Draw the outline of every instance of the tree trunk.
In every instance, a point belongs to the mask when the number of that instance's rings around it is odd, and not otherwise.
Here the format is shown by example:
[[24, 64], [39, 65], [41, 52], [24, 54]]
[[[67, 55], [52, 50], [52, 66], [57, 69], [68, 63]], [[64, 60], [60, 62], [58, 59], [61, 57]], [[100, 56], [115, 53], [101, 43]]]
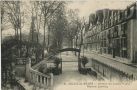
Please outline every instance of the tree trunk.
[[17, 32], [17, 41], [18, 47], [17, 45], [18, 50], [17, 48], [18, 52], [18, 56], [20, 57], [20, 53], [19, 44], [19, 37], [18, 28], [16, 28]]
[[17, 28], [16, 27], [14, 28], [15, 32], [15, 39], [17, 40], [18, 39], [17, 34]]
[[17, 40], [19, 40], [19, 39], [18, 35], [19, 37], [18, 32], [18, 28], [16, 28], [17, 31], [16, 35], [17, 33]]
[[45, 30], [46, 24], [46, 20], [45, 18], [44, 25], [44, 34], [43, 47], [43, 58], [44, 60], [44, 55], [45, 43], [45, 36], [46, 28]]
[[34, 41], [34, 37], [33, 36], [34, 32], [32, 28], [32, 43]]
[[[22, 31], [21, 33], [22, 30], [20, 26], [20, 50], [19, 50], [21, 54], [22, 41]], [[21, 58], [21, 55], [20, 56]]]
[[2, 37], [2, 29], [1, 32], [1, 44], [3, 42]]
[[[76, 38], [76, 49], [77, 47], [77, 36]], [[75, 50], [75, 55], [77, 55], [76, 52]]]
[[20, 26], [20, 41], [22, 41], [22, 28]]
[[70, 40], [71, 48], [73, 48], [73, 39]]
[[50, 32], [50, 29], [48, 25], [48, 39], [47, 50], [49, 53], [49, 44], [50, 34], [49, 36]]
[[36, 12], [36, 16], [37, 24], [37, 43], [39, 43], [39, 28], [40, 28], [38, 24], [38, 19], [37, 14]]
[[37, 43], [39, 43], [39, 36], [38, 33], [39, 35], [39, 31], [38, 29], [37, 38]]

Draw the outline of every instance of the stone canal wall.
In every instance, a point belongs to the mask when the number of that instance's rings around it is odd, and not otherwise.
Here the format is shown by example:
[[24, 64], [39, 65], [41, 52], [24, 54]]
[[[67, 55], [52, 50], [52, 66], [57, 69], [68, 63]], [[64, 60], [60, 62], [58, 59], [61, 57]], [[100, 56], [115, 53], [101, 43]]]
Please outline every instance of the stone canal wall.
[[93, 69], [94, 69], [98, 72], [103, 76], [110, 80], [133, 80], [136, 78], [132, 75], [134, 74], [129, 74], [115, 68], [106, 64], [105, 65], [105, 61], [104, 63], [100, 62], [97, 60], [92, 58], [91, 61], [92, 59], [92, 63], [91, 64]]

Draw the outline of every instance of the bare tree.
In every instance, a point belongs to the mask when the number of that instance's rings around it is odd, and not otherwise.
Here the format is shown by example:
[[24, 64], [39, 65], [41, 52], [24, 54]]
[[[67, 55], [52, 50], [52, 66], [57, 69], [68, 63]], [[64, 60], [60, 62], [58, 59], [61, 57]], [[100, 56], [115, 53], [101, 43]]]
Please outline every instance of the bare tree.
[[[21, 20], [25, 19], [23, 17], [23, 12], [21, 12], [21, 2], [19, 1], [5, 1], [4, 3], [5, 5], [7, 15], [8, 13], [9, 20], [11, 23], [15, 31], [15, 39], [20, 40], [20, 43], [22, 39], [22, 32], [23, 22], [22, 24], [23, 21]], [[19, 45], [21, 49], [21, 42], [20, 44], [18, 41], [18, 47]], [[19, 50], [19, 57], [20, 55], [20, 48]]]
[[42, 12], [44, 12], [40, 9], [43, 8], [41, 6], [41, 2], [39, 1], [34, 1], [36, 2], [31, 2], [32, 4], [32, 12], [33, 14], [31, 15], [35, 16], [35, 19], [36, 23], [35, 21], [36, 25], [36, 30], [37, 28], [36, 32], [37, 30], [37, 43], [39, 43], [39, 31], [41, 27], [42, 21]]
[[[81, 27], [81, 23], [80, 19], [78, 15], [79, 10], [75, 9], [76, 10], [71, 9], [69, 10], [68, 10], [67, 14], [68, 18], [67, 16], [68, 20], [68, 25], [66, 38], [68, 39], [68, 43], [70, 43], [69, 47], [70, 46], [73, 47], [73, 40], [75, 37], [76, 36], [77, 37], [77, 33], [80, 31]], [[76, 46], [77, 44], [77, 39], [76, 40]]]
[[[46, 34], [45, 36], [46, 30], [46, 25], [48, 24], [48, 20], [55, 12], [60, 6], [61, 4], [62, 6], [63, 2], [55, 1], [41, 1], [40, 3], [41, 9], [43, 16], [43, 21], [44, 25], [43, 26], [44, 30], [44, 34], [43, 47], [43, 54], [44, 54], [44, 50], [46, 43], [45, 44]], [[43, 56], [44, 56], [45, 55], [43, 55]]]
[[[4, 8], [4, 4], [5, 3], [1, 2], [1, 26], [3, 25], [4, 17], [4, 12], [5, 14]], [[1, 27], [1, 39], [2, 41], [2, 35], [3, 27]]]
[[65, 11], [65, 7], [66, 6], [62, 5], [56, 10], [54, 17], [52, 18], [54, 18], [51, 23], [52, 23], [51, 27], [54, 29], [51, 30], [53, 34], [54, 43], [52, 44], [55, 44], [56, 48], [60, 49], [61, 47], [62, 49], [62, 45], [63, 39], [65, 34], [64, 34], [66, 30], [67, 23], [67, 19]]

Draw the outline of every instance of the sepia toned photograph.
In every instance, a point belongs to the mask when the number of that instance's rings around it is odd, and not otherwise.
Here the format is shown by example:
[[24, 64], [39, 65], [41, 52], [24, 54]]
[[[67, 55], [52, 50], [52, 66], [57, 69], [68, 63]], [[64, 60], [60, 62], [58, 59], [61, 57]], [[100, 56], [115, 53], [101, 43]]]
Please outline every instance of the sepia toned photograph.
[[137, 0], [0, 0], [0, 26], [1, 32], [0, 36], [1, 40], [1, 86], [0, 90], [117, 90], [137, 90], [137, 25]]

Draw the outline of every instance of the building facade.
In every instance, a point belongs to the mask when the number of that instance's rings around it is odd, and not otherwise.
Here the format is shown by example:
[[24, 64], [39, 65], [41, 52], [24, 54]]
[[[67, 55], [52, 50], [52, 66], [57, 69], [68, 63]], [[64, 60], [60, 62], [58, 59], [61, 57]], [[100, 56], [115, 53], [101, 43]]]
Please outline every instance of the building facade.
[[[124, 58], [129, 60], [133, 63], [137, 63], [137, 26], [137, 7], [136, 3], [133, 3], [133, 4], [127, 7], [126, 9], [122, 10], [113, 10], [107, 9], [99, 10], [103, 12], [102, 16], [103, 16], [102, 20], [100, 23], [98, 20], [100, 20], [98, 17], [98, 19], [96, 24], [92, 25], [94, 24], [89, 23], [89, 27], [87, 31], [86, 29], [84, 35], [83, 40], [83, 44], [84, 50], [93, 51], [97, 52], [101, 54], [107, 54], [112, 56], [112, 58], [118, 57], [120, 58]], [[95, 15], [97, 16], [97, 11]]]

